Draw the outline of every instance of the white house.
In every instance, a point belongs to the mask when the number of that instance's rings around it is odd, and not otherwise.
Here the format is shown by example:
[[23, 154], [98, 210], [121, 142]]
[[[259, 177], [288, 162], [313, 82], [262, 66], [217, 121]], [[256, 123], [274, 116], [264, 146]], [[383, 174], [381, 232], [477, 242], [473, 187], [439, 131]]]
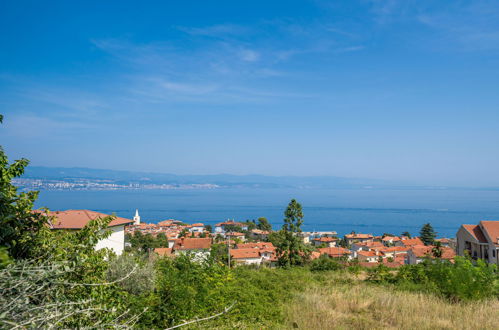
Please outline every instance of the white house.
[[230, 252], [231, 258], [235, 263], [236, 264], [244, 264], [249, 265], [251, 264], [256, 265], [260, 265], [262, 262], [262, 256], [259, 250], [260, 249], [252, 248], [243, 248], [239, 249], [231, 249]]
[[[52, 230], [79, 230], [85, 227], [89, 221], [99, 218], [109, 217], [110, 215], [88, 210], [68, 210], [64, 211], [54, 211], [49, 213], [48, 216], [52, 217], [50, 225]], [[110, 232], [109, 236], [97, 242], [95, 249], [98, 250], [104, 248], [108, 248], [118, 255], [121, 255], [124, 249], [125, 243], [125, 226], [133, 224], [134, 221], [129, 219], [118, 217], [113, 217], [113, 220], [108, 225], [106, 230]]]
[[189, 230], [192, 234], [192, 232], [196, 232], [200, 233], [204, 232], [204, 224], [202, 223], [195, 223], [190, 226]]
[[184, 237], [176, 240], [174, 245], [172, 251], [174, 255], [188, 254], [192, 255], [194, 260], [199, 260], [197, 261], [205, 260], [209, 257], [210, 253], [210, 249], [212, 244], [211, 238], [188, 238]]
[[457, 240], [457, 251], [458, 255], [463, 256], [467, 253], [474, 259], [483, 259], [489, 263], [499, 264], [499, 221], [480, 221], [478, 225], [462, 225], [456, 234]]

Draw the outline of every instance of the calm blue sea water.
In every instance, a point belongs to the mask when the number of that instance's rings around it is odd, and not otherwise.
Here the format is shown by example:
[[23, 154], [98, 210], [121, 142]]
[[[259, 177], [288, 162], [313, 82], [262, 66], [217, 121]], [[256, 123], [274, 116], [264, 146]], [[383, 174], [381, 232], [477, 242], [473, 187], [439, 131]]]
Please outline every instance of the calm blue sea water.
[[119, 191], [41, 191], [36, 207], [45, 206], [52, 210], [79, 209], [89, 209], [105, 213], [115, 212], [118, 216], [132, 218], [137, 207], [144, 222], [156, 222], [171, 218], [189, 222], [200, 222], [211, 224], [230, 218], [241, 221], [266, 216], [276, 229], [281, 227], [284, 209], [291, 198], [296, 198], [304, 207], [304, 230], [335, 230], [341, 235], [352, 231], [379, 234], [386, 232], [398, 234], [406, 230], [416, 235], [423, 223], [431, 222], [440, 236], [454, 237], [461, 223], [473, 223], [485, 219], [499, 220], [499, 191], [469, 190], [388, 190], [362, 189], [330, 189], [326, 190], [308, 189], [219, 189], [215, 190], [141, 190]]

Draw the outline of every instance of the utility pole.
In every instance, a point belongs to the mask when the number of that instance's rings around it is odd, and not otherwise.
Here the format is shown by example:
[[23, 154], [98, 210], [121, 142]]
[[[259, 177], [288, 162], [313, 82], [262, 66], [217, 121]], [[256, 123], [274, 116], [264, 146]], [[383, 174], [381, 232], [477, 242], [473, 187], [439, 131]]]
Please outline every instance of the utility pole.
[[[230, 248], [230, 235], [227, 240], [228, 252], [228, 266], [230, 269], [231, 265], [231, 261]], [[227, 232], [226, 235], [227, 237]]]

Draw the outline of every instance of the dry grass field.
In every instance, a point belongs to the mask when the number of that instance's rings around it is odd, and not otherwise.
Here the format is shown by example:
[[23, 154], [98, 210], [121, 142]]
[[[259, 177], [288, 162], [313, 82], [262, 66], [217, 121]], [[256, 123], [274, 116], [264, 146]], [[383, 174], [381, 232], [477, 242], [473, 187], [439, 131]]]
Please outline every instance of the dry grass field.
[[[452, 303], [428, 294], [392, 290], [388, 287], [369, 284], [347, 274], [338, 274], [328, 273], [331, 278], [327, 286], [311, 286], [301, 293], [297, 293], [296, 299], [286, 306], [286, 328], [313, 329], [457, 329], [499, 329], [499, 303], [498, 299], [468, 303]], [[338, 276], [343, 278], [334, 278]]]

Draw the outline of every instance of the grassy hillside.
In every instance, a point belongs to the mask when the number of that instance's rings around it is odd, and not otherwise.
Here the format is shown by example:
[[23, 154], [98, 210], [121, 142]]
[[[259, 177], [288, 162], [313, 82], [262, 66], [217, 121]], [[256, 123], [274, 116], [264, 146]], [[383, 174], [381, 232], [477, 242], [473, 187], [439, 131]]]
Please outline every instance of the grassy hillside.
[[287, 329], [291, 328], [308, 329], [396, 329], [400, 328], [411, 329], [497, 329], [497, 312], [499, 308], [499, 300], [495, 299], [454, 303], [431, 294], [399, 290], [390, 285], [377, 285], [365, 281], [366, 273], [355, 275], [345, 271], [312, 272], [307, 269], [268, 269], [260, 270], [240, 269], [237, 277], [243, 277], [256, 288], [255, 295], [249, 299], [243, 292], [250, 292], [247, 287], [240, 287], [239, 308], [233, 313], [244, 315], [240, 318], [229, 315], [223, 316], [217, 320], [199, 325], [203, 328], [244, 329]]
[[344, 329], [354, 328], [359, 329], [403, 328], [410, 329], [497, 329], [497, 311], [499, 311], [499, 301], [496, 299], [463, 303], [453, 303], [429, 294], [400, 291], [388, 286], [379, 286], [363, 282], [359, 279], [348, 274], [334, 273], [323, 274], [323, 284], [315, 283], [302, 292], [296, 293], [295, 298], [284, 306], [286, 318], [284, 328], [296, 326], [302, 329], [329, 329], [333, 328]]

